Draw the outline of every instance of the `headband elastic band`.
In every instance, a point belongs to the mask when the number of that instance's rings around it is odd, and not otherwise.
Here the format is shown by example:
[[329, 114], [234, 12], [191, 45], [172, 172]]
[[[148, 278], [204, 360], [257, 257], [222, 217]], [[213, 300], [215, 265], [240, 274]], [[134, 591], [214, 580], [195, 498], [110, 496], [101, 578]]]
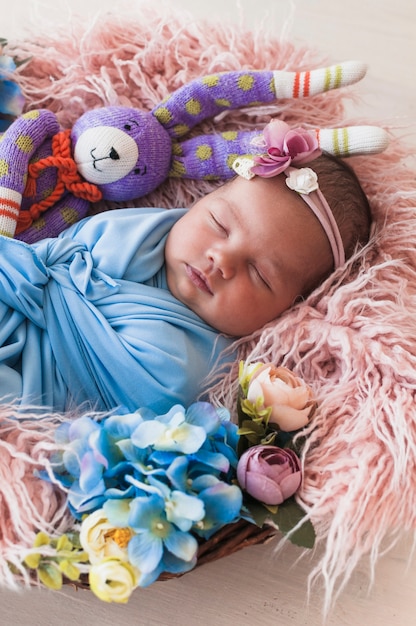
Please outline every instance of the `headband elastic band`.
[[[335, 270], [345, 263], [345, 253], [343, 243], [338, 226], [331, 209], [323, 194], [319, 188], [315, 172], [310, 168], [304, 168], [300, 169], [292, 167], [288, 167], [284, 172], [286, 176], [286, 182], [289, 188], [298, 192], [299, 195], [312, 211], [319, 221], [327, 237], [330, 244], [334, 260]], [[302, 191], [294, 183], [290, 184], [291, 179], [296, 178], [305, 172], [312, 172], [315, 176], [315, 184], [313, 189]]]

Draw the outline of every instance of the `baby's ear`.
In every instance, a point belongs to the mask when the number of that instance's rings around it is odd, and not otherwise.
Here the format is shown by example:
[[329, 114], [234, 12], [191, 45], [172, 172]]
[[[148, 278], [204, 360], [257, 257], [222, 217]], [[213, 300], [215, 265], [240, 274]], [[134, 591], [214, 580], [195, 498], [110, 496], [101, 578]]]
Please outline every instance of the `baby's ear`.
[[360, 61], [347, 61], [338, 64], [309, 71], [294, 72], [282, 71], [273, 71], [276, 98], [301, 98], [318, 94], [337, 88], [342, 87], [356, 83], [365, 76], [367, 69], [367, 65]]
[[335, 156], [345, 157], [351, 155], [380, 153], [386, 149], [389, 143], [389, 138], [388, 134], [384, 129], [374, 126], [350, 126], [350, 127], [327, 129], [316, 129], [316, 131], [319, 147], [324, 151]]

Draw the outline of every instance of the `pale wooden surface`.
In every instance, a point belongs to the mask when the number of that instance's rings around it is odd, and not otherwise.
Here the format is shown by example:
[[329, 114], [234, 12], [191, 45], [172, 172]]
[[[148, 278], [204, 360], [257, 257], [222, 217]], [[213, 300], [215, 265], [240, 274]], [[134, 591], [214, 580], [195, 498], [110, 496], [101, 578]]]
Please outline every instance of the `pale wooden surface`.
[[[0, 625], [5, 626], [65, 626], [70, 624], [94, 626], [186, 626], [191, 625], [214, 626], [267, 626], [272, 625], [317, 626], [322, 624], [319, 589], [315, 589], [308, 602], [306, 583], [309, 564], [306, 560], [295, 564], [299, 551], [290, 545], [276, 558], [270, 545], [251, 548], [195, 571], [178, 580], [154, 584], [150, 588], [137, 591], [127, 606], [107, 605], [97, 600], [89, 593], [68, 588], [62, 593], [35, 590], [29, 593], [0, 592]], [[247, 24], [260, 24], [265, 15], [277, 34], [284, 32], [293, 39], [309, 43], [335, 61], [354, 58], [366, 61], [369, 65], [369, 72], [359, 91], [363, 101], [351, 114], [370, 115], [374, 121], [387, 120], [416, 130], [416, 85], [414, 69], [416, 58], [416, 3], [412, 0], [349, 0], [345, 2], [333, 0], [239, 0], [172, 0], [175, 6], [188, 9], [198, 18], [202, 16], [238, 20], [244, 15]], [[416, 622], [415, 610], [416, 560], [408, 565], [410, 541], [404, 540], [378, 562], [374, 586], [368, 592], [368, 573], [365, 562], [359, 567], [327, 621], [327, 626], [413, 626]], [[95, 11], [124, 5], [116, 0], [72, 0], [66, 3], [62, 0], [0, 0], [2, 37], [21, 33], [25, 19], [37, 14], [48, 16], [45, 21], [52, 23], [54, 18], [72, 10], [91, 17]]]

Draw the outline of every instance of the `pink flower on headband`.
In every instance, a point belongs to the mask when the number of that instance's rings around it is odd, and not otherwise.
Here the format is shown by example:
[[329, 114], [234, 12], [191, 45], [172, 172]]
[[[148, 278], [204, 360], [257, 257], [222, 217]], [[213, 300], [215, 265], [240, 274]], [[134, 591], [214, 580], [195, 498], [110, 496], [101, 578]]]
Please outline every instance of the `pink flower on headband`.
[[251, 168], [251, 172], [262, 177], [272, 177], [279, 174], [292, 164], [301, 164], [306, 163], [318, 157], [322, 152], [319, 146], [317, 138], [313, 132], [299, 127], [291, 129], [288, 124], [280, 120], [272, 120], [265, 128], [263, 132], [264, 144], [267, 152], [263, 154], [254, 156], [254, 164]]

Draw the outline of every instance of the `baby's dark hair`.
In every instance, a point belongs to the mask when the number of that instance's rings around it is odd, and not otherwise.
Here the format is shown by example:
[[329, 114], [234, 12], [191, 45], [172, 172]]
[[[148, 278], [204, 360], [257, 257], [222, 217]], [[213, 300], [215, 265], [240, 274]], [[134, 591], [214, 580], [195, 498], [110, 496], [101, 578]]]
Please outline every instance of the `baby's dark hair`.
[[352, 256], [355, 250], [363, 246], [368, 242], [372, 218], [369, 202], [354, 171], [342, 160], [328, 154], [324, 154], [305, 166], [310, 166], [318, 176], [319, 185], [331, 209], [337, 223], [344, 245], [346, 259]]

